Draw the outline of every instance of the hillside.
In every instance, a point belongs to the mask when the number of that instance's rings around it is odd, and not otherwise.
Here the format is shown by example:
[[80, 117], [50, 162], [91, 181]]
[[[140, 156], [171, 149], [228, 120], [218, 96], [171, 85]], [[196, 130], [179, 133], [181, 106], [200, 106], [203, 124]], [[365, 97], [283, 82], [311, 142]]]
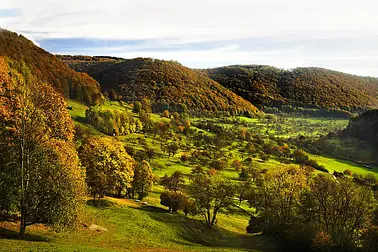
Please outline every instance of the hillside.
[[60, 56], [69, 66], [78, 71], [87, 73], [101, 84], [103, 91], [108, 93], [111, 98], [121, 99], [128, 102], [133, 102], [146, 97], [155, 103], [154, 110], [159, 111], [166, 109], [173, 111], [182, 111], [186, 108], [192, 111], [225, 111], [236, 114], [247, 113], [255, 114], [258, 110], [253, 105], [206, 76], [172, 61], [155, 60], [148, 58], [138, 58], [129, 60], [125, 60], [116, 58], [79, 56]]
[[269, 66], [255, 65], [236, 65], [205, 70], [201, 70], [201, 72], [207, 73], [209, 77], [218, 82], [259, 107], [278, 107], [285, 105], [298, 106], [312, 108], [320, 108], [332, 110], [345, 110], [354, 112], [378, 106], [378, 78], [362, 77], [329, 70], [320, 68], [297, 68], [293, 70], [283, 70]]
[[47, 82], [54, 86], [54, 88], [67, 97], [81, 101], [90, 104], [98, 104], [102, 98], [99, 85], [96, 81], [84, 73], [78, 73], [71, 69], [58, 58], [33, 44], [33, 42], [16, 33], [1, 29], [0, 30], [0, 56], [6, 56], [13, 60], [19, 61], [23, 60], [36, 77], [41, 81]]
[[329, 155], [346, 160], [350, 160], [360, 164], [368, 164], [370, 168], [371, 164], [378, 164], [378, 110], [369, 110], [358, 116], [352, 118], [344, 129], [336, 133], [331, 133], [321, 138], [317, 141], [311, 144], [311, 146], [315, 147], [323, 153]]
[[378, 144], [378, 110], [369, 110], [362, 114], [357, 117], [351, 119], [347, 127], [342, 133], [343, 136], [353, 137], [354, 138], [374, 144]]

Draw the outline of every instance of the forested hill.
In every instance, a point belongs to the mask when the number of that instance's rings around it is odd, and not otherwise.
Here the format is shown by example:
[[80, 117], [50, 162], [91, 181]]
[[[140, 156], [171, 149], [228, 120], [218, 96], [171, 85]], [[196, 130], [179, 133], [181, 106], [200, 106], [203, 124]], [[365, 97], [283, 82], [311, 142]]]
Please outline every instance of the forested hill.
[[356, 138], [373, 144], [378, 144], [378, 110], [370, 110], [356, 117], [351, 119], [347, 127], [342, 133], [345, 136]]
[[250, 103], [209, 78], [205, 75], [183, 66], [177, 62], [171, 61], [156, 60], [148, 58], [138, 58], [129, 60], [116, 58], [102, 57], [72, 56], [58, 56], [77, 71], [82, 71], [87, 73], [101, 84], [103, 91], [108, 93], [110, 98], [121, 99], [130, 102], [136, 101], [146, 97], [155, 103], [155, 110], [168, 109], [171, 111], [181, 111], [185, 108], [194, 111], [226, 111], [232, 113], [256, 113], [258, 110]]
[[76, 72], [68, 67], [62, 60], [40, 48], [31, 41], [20, 35], [0, 28], [0, 56], [6, 56], [11, 59], [17, 61], [24, 61], [36, 77], [41, 81], [47, 82], [54, 86], [55, 89], [66, 96], [88, 104], [95, 104], [101, 101], [102, 97], [99, 84], [92, 78], [86, 74]]
[[223, 85], [257, 106], [267, 106], [278, 107], [285, 105], [299, 106], [313, 108], [322, 108], [336, 110], [358, 111], [370, 108], [376, 108], [378, 104], [378, 79], [370, 77], [362, 77], [320, 68], [297, 68], [293, 70], [283, 70], [269, 66], [255, 65], [236, 65], [211, 69], [201, 70], [201, 72], [207, 73], [209, 77]]

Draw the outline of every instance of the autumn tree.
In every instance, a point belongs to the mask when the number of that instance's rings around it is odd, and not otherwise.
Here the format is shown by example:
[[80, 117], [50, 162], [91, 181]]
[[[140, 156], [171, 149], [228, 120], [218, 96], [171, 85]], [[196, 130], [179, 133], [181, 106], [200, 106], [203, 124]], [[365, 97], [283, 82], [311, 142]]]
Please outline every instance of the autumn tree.
[[171, 176], [166, 175], [162, 178], [160, 183], [164, 186], [166, 190], [168, 190], [176, 192], [182, 189], [185, 183], [184, 177], [183, 173], [179, 171], [175, 171]]
[[135, 162], [131, 156], [126, 151], [122, 143], [107, 137], [90, 137], [85, 140], [85, 142], [79, 150], [80, 159], [84, 167], [86, 167], [86, 180], [88, 188], [94, 199], [103, 197], [106, 194], [114, 194], [119, 196], [126, 191], [127, 188], [131, 187], [131, 182], [134, 174]]
[[170, 118], [170, 115], [168, 110], [164, 110], [162, 114], [162, 117], [166, 118]]
[[318, 232], [322, 232], [330, 236], [335, 247], [339, 249], [353, 249], [358, 246], [358, 242], [361, 231], [369, 226], [376, 201], [374, 198], [372, 190], [368, 187], [359, 185], [348, 178], [340, 178], [336, 180], [329, 176], [319, 175], [310, 182], [310, 190], [303, 199], [303, 203], [306, 210], [305, 213], [308, 218], [310, 218], [312, 224], [317, 228]]
[[260, 216], [262, 223], [261, 229], [267, 231], [276, 232], [275, 228], [279, 226], [283, 226], [291, 224], [297, 217], [298, 207], [300, 204], [300, 197], [303, 190], [308, 187], [308, 179], [307, 174], [304, 169], [294, 165], [282, 165], [265, 173], [259, 183], [257, 189], [257, 195], [254, 204], [256, 211]]
[[181, 193], [182, 192], [168, 191], [164, 191], [160, 196], [160, 204], [161, 204], [168, 207], [170, 213], [174, 213], [178, 211], [179, 210], [183, 209], [188, 202], [189, 201], [188, 197]]
[[231, 206], [233, 202], [233, 198], [235, 194], [235, 187], [230, 181], [222, 179], [216, 176], [212, 176], [204, 175], [199, 174], [199, 175], [194, 176], [188, 189], [189, 194], [193, 199], [200, 214], [204, 216], [206, 223], [206, 227], [211, 228], [217, 220], [217, 215], [221, 210], [225, 210]]
[[142, 108], [142, 104], [140, 102], [136, 102], [133, 104], [133, 108], [132, 112], [137, 113], [139, 113], [140, 112]]
[[153, 182], [153, 175], [152, 170], [149, 163], [143, 159], [142, 163], [135, 168], [134, 176], [132, 184], [135, 193], [138, 194], [138, 199], [142, 199], [147, 196], [150, 191], [151, 191]]
[[169, 156], [172, 154], [173, 157], [177, 152], [179, 149], [179, 144], [176, 142], [172, 142], [170, 143], [169, 143], [167, 147], [167, 151]]
[[0, 211], [7, 212], [17, 211], [20, 215], [20, 235], [24, 234], [27, 226], [37, 223], [45, 223], [57, 227], [73, 225], [76, 221], [85, 191], [84, 178], [73, 143], [73, 136], [74, 128], [73, 123], [66, 109], [66, 104], [62, 96], [55, 91], [50, 85], [38, 82], [24, 63], [12, 62], [4, 58], [0, 58], [0, 122], [0, 182]]
[[152, 112], [151, 101], [147, 98], [146, 97], [142, 99], [141, 104], [141, 109], [145, 111], [146, 113], [150, 113]]

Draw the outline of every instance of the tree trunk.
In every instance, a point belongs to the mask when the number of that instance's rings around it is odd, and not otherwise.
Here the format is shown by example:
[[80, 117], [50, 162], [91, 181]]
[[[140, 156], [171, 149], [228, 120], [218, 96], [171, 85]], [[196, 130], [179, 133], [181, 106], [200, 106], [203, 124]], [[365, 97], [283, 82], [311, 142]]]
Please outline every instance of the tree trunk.
[[20, 226], [19, 235], [22, 236], [25, 234], [26, 228], [26, 221], [25, 210], [23, 206], [21, 209], [21, 215]]
[[[25, 153], [25, 139], [26, 123], [24, 119], [22, 116], [21, 127], [21, 131], [20, 152], [20, 167], [21, 197], [20, 206], [21, 210], [20, 231], [19, 233], [21, 236], [25, 234], [26, 226], [26, 218], [25, 213], [26, 215], [25, 202], [25, 192], [26, 190], [25, 185], [26, 187], [25, 180], [25, 165], [24, 161]], [[23, 112], [23, 116], [24, 116], [24, 111], [21, 112]]]
[[215, 211], [214, 210], [213, 215], [209, 228], [211, 228], [214, 224], [216, 220], [217, 211]]

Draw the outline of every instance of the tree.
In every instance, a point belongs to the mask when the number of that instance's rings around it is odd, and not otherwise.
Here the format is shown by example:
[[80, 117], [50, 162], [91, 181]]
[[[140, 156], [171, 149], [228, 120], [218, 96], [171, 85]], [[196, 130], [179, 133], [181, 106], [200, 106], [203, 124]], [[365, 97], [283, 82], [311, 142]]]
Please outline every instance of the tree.
[[50, 85], [38, 82], [24, 63], [19, 64], [0, 57], [0, 123], [0, 199], [0, 210], [5, 212], [18, 211], [20, 215], [20, 235], [24, 234], [27, 226], [37, 223], [44, 223], [57, 227], [72, 226], [76, 221], [79, 209], [85, 192], [84, 179], [73, 143], [73, 136], [74, 128], [73, 123], [66, 109], [66, 104], [62, 96], [55, 91]]
[[177, 152], [179, 149], [179, 144], [178, 146], [177, 142], [173, 142], [169, 144], [168, 143], [167, 150], [170, 157], [171, 153], [173, 157]]
[[168, 207], [170, 213], [175, 213], [179, 210], [183, 209], [185, 205], [189, 201], [188, 197], [182, 194], [181, 192], [165, 191], [160, 196], [160, 204], [161, 204]]
[[144, 160], [143, 159], [142, 164], [136, 167], [132, 184], [135, 193], [137, 193], [139, 199], [142, 199], [147, 196], [152, 187], [154, 177], [150, 166], [148, 162]]
[[142, 104], [139, 102], [135, 102], [133, 108], [132, 112], [137, 113], [139, 113], [140, 112], [142, 108]]
[[312, 224], [317, 228], [319, 232], [323, 232], [330, 236], [335, 246], [339, 248], [352, 249], [357, 246], [360, 233], [364, 228], [367, 228], [370, 222], [374, 204], [376, 204], [372, 191], [369, 187], [360, 185], [347, 178], [340, 178], [336, 180], [328, 176], [323, 175], [319, 175], [311, 182], [309, 191], [303, 199], [303, 204], [306, 209], [305, 215], [310, 219]]
[[162, 117], [169, 118], [170, 118], [170, 115], [168, 110], [164, 110], [162, 116]]
[[185, 183], [184, 177], [182, 172], [178, 171], [176, 171], [170, 176], [165, 175], [161, 180], [161, 185], [163, 185], [164, 186], [166, 190], [168, 190], [176, 192], [183, 188], [183, 187]]
[[198, 175], [194, 176], [188, 190], [189, 194], [193, 199], [200, 214], [204, 216], [206, 223], [206, 227], [211, 228], [216, 221], [217, 215], [222, 209], [226, 209], [230, 207], [233, 202], [233, 198], [235, 194], [235, 188], [233, 184], [228, 180], [221, 179], [216, 176]]
[[210, 167], [215, 169], [218, 170], [224, 170], [227, 166], [227, 161], [223, 159], [219, 159], [217, 160], [213, 160], [210, 165]]
[[196, 165], [193, 169], [192, 167], [191, 174], [196, 175], [204, 175], [205, 173], [204, 169], [200, 166], [197, 165], [197, 167]]
[[297, 217], [298, 206], [300, 205], [300, 197], [304, 188], [308, 187], [307, 183], [308, 179], [305, 170], [295, 165], [282, 165], [268, 171], [263, 176], [257, 187], [257, 195], [254, 204], [256, 211], [259, 215], [261, 217], [263, 226], [261, 231], [279, 231], [274, 229], [279, 226], [285, 226], [294, 222]]
[[296, 150], [295, 150], [293, 154], [292, 154], [295, 161], [300, 164], [305, 164], [309, 159], [308, 155], [302, 150], [298, 149]]
[[141, 106], [142, 110], [144, 110], [147, 114], [148, 112], [148, 114], [152, 112], [151, 103], [149, 99], [147, 98], [143, 98], [141, 102]]
[[97, 137], [91, 137], [86, 139], [84, 143], [79, 150], [80, 159], [84, 167], [86, 167], [86, 181], [88, 186], [89, 192], [93, 195], [94, 199], [103, 197], [106, 194], [116, 194], [117, 196], [121, 196], [121, 194], [126, 192], [126, 189], [130, 187], [133, 176], [134, 175], [135, 163], [134, 159], [127, 153], [122, 143], [112, 138], [104, 137], [99, 138]]
[[234, 160], [232, 163], [232, 167], [238, 172], [242, 169], [243, 165], [241, 161], [239, 160]]
[[148, 158], [149, 163], [150, 162], [156, 154], [155, 150], [152, 148], [147, 148], [146, 147], [145, 152]]

